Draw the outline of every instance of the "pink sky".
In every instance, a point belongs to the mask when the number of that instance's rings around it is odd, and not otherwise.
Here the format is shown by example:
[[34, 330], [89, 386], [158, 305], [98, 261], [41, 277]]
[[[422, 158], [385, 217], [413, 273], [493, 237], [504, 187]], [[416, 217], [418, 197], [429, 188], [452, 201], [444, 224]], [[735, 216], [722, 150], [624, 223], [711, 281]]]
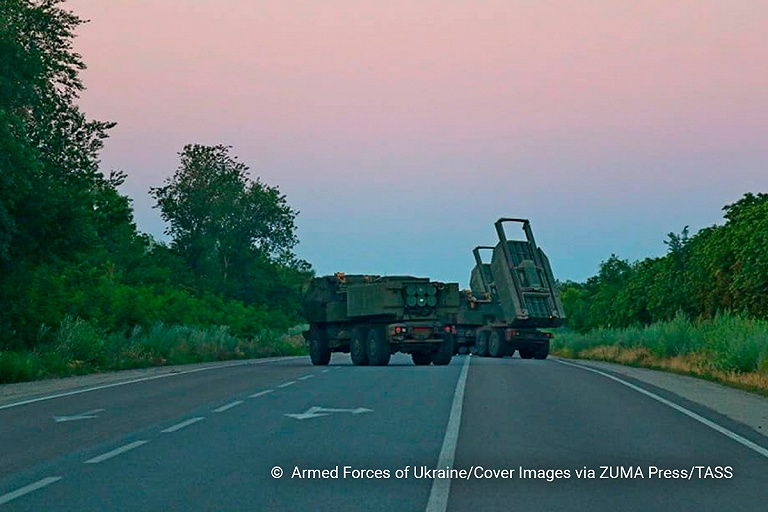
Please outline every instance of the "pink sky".
[[501, 216], [528, 216], [559, 277], [584, 280], [611, 251], [631, 260], [662, 253], [665, 234], [689, 224], [696, 229], [720, 220], [720, 208], [745, 193], [768, 189], [768, 3], [761, 0], [698, 1], [422, 1], [70, 0], [64, 5], [91, 22], [80, 29], [76, 47], [88, 63], [81, 106], [93, 118], [118, 121], [102, 157], [105, 168], [123, 168], [130, 175], [124, 191], [134, 198], [139, 228], [159, 236], [163, 229], [146, 191], [175, 170], [178, 152], [187, 143], [225, 143], [267, 183], [279, 186], [300, 213], [300, 254], [324, 274], [335, 270], [429, 275], [466, 284], [472, 246], [492, 242], [492, 221]]

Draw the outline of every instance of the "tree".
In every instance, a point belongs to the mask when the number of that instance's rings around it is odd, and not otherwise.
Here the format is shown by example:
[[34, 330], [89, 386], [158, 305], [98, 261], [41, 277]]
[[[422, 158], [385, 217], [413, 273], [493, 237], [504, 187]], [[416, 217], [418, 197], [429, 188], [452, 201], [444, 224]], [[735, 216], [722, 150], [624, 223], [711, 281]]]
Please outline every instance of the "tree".
[[166, 232], [172, 239], [172, 248], [182, 256], [207, 287], [240, 298], [249, 298], [255, 273], [261, 273], [272, 265], [297, 266], [292, 250], [298, 242], [295, 232], [296, 211], [289, 206], [277, 187], [270, 187], [257, 178], [254, 182], [248, 178], [248, 167], [229, 154], [230, 146], [186, 145], [180, 155], [180, 164], [175, 173], [165, 181], [165, 186], [151, 189], [150, 193], [156, 200], [163, 218], [169, 225]]
[[59, 7], [63, 0], [3, 0], [0, 4], [0, 301], [4, 306], [0, 312], [0, 343], [34, 341], [40, 323], [55, 323], [74, 308], [74, 287], [82, 289], [88, 285], [87, 275], [119, 271], [117, 260], [142, 251], [132, 218], [129, 199], [118, 193], [117, 188], [124, 176], [118, 173], [105, 177], [99, 169], [98, 154], [113, 123], [89, 120], [75, 104], [83, 87], [79, 73], [86, 68], [80, 55], [73, 51], [74, 32], [83, 21], [74, 14]]

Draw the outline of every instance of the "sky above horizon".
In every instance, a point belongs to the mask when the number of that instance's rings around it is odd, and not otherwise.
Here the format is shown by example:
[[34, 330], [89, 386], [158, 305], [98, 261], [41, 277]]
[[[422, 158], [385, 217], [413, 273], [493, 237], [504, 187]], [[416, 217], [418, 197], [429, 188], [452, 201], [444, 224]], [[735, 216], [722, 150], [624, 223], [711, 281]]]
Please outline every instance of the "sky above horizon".
[[768, 2], [761, 0], [638, 0], [634, 2], [542, 0], [435, 1], [313, 0], [67, 0], [62, 6], [91, 21], [78, 29], [74, 47], [87, 63], [80, 105], [90, 118], [117, 121], [101, 155], [103, 170], [121, 169], [129, 176], [121, 191], [132, 198], [138, 228], [162, 240], [164, 225], [147, 192], [173, 173], [184, 144], [224, 144], [265, 183], [278, 187], [298, 214], [299, 255], [319, 273], [413, 274], [468, 285], [473, 246], [494, 244], [493, 222], [500, 217], [529, 217], [539, 245], [547, 252], [557, 279], [584, 281], [613, 253], [631, 261], [664, 254], [666, 234], [690, 226], [691, 232], [722, 221], [722, 208], [749, 192], [768, 192]]

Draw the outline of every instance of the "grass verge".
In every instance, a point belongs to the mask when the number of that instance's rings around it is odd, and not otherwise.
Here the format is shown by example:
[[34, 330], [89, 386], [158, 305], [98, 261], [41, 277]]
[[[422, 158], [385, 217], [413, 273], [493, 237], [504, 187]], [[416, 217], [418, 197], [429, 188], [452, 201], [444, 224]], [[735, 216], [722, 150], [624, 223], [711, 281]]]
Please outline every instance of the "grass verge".
[[599, 329], [583, 334], [564, 331], [556, 335], [552, 348], [554, 354], [566, 357], [607, 361], [633, 366], [663, 370], [702, 378], [768, 396], [768, 321], [730, 314], [721, 314], [710, 320], [690, 321], [681, 315], [669, 321], [656, 323], [649, 326], [624, 329]]
[[265, 330], [254, 338], [244, 339], [232, 335], [226, 327], [219, 326], [206, 328], [179, 325], [167, 326], [160, 322], [147, 329], [136, 327], [127, 334], [104, 333], [89, 323], [77, 318], [66, 318], [56, 331], [44, 328], [40, 330], [38, 347], [35, 351], [19, 352], [0, 352], [0, 384], [138, 368], [228, 360], [298, 355], [305, 355], [307, 351], [301, 332], [304, 326], [298, 326], [282, 333]]

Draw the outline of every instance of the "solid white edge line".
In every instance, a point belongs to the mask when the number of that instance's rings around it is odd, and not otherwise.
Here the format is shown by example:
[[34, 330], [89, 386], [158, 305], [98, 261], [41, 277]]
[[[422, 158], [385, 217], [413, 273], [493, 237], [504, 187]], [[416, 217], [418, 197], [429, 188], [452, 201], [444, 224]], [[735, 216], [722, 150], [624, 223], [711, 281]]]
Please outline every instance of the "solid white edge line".
[[30, 493], [56, 482], [62, 479], [62, 477], [48, 477], [20, 488], [16, 490], [0, 496], [0, 505], [7, 503], [22, 496]]
[[218, 413], [220, 413], [226, 411], [243, 403], [245, 402], [241, 400], [237, 400], [213, 410], [213, 412]]
[[595, 373], [615, 381], [628, 387], [674, 409], [737, 442], [763, 456], [768, 458], [768, 449], [761, 446], [712, 421], [705, 418], [700, 415], [662, 397], [624, 380], [596, 369], [558, 359], [553, 359], [557, 362], [564, 365], [571, 366]]
[[[453, 468], [455, 453], [460, 427], [464, 393], [471, 356], [467, 355], [457, 384], [444, 440], [437, 464], [437, 469]], [[429, 498], [426, 508], [426, 512], [445, 512], [447, 506], [451, 483], [451, 478], [434, 478]]]
[[289, 381], [287, 382], [286, 382], [277, 386], [277, 388], [283, 388], [296, 384], [296, 381]]
[[305, 356], [290, 356], [272, 359], [242, 361], [230, 364], [200, 368], [189, 370], [165, 374], [147, 377], [120, 382], [102, 385], [89, 388], [40, 397], [0, 406], [0, 410], [6, 409], [38, 402], [90, 392], [105, 389], [131, 384], [164, 378], [178, 376], [193, 373], [237, 366], [243, 366], [257, 364], [263, 364], [304, 357]]
[[190, 419], [189, 419], [167, 428], [161, 431], [163, 433], [172, 433], [202, 420], [206, 418], [202, 417], [195, 417]]
[[269, 389], [262, 391], [249, 395], [249, 398], [257, 398], [273, 392], [275, 390]]
[[148, 441], [144, 440], [139, 440], [125, 445], [116, 449], [93, 458], [84, 462], [87, 464], [94, 464], [99, 463], [131, 450], [148, 443]]

